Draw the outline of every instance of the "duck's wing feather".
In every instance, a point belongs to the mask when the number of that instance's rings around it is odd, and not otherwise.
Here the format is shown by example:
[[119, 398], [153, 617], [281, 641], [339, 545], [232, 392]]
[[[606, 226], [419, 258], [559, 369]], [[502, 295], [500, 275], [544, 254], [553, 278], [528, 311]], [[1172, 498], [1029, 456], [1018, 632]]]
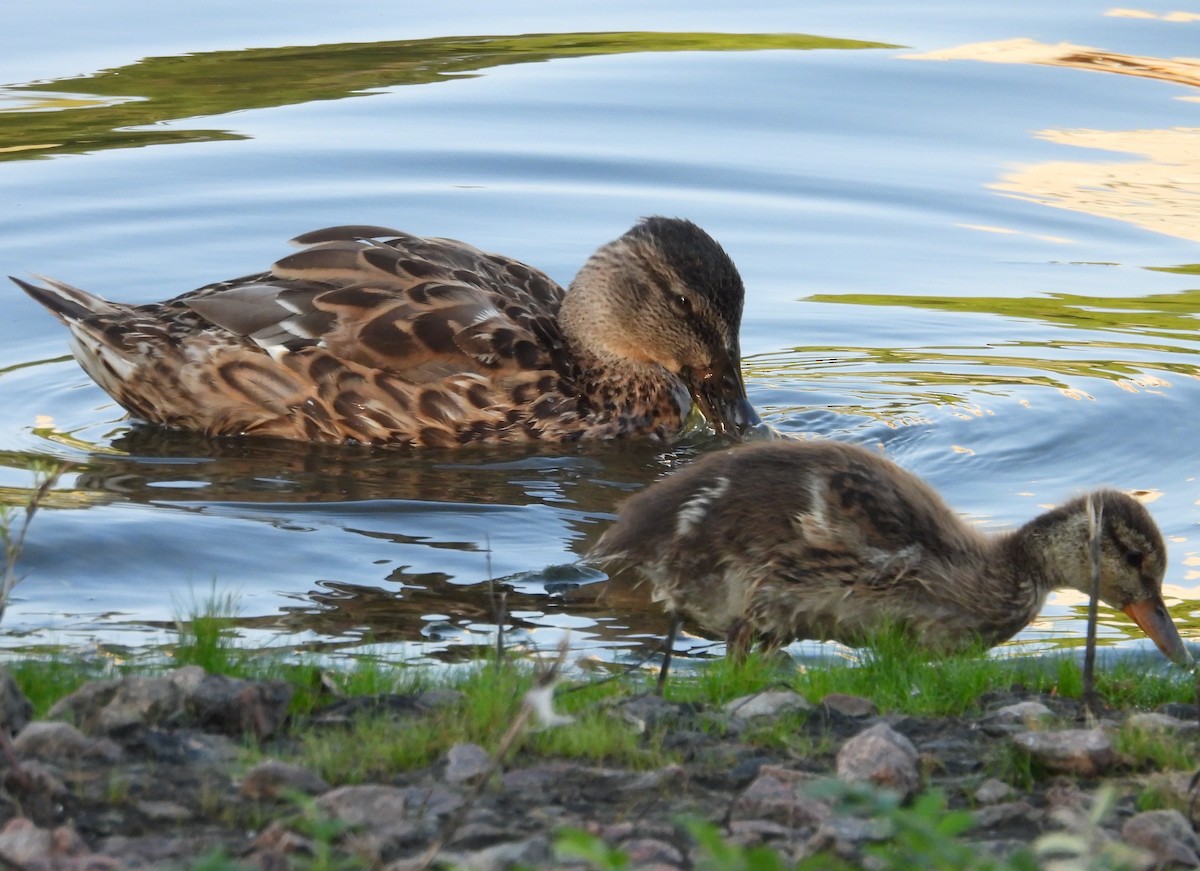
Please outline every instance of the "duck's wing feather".
[[[564, 290], [544, 274], [514, 260], [486, 253], [460, 242], [411, 236], [384, 228], [356, 226], [320, 230], [297, 238], [309, 246], [276, 262], [270, 273], [210, 286], [178, 300], [213, 325], [250, 339], [274, 355], [317, 345], [336, 358], [394, 374], [417, 383], [427, 383], [459, 372], [493, 376], [541, 370], [562, 372], [566, 355], [556, 316]], [[386, 239], [364, 238], [363, 233], [388, 234]]]

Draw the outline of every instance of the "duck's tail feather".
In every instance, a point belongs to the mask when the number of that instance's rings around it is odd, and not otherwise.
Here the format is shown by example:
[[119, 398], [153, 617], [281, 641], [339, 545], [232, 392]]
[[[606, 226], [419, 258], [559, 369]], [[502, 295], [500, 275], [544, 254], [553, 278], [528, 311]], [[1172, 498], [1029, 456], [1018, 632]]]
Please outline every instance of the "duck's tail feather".
[[63, 321], [79, 321], [91, 316], [116, 313], [118, 308], [107, 300], [60, 281], [41, 276], [37, 276], [45, 285], [34, 284], [13, 276], [9, 276], [12, 281]]

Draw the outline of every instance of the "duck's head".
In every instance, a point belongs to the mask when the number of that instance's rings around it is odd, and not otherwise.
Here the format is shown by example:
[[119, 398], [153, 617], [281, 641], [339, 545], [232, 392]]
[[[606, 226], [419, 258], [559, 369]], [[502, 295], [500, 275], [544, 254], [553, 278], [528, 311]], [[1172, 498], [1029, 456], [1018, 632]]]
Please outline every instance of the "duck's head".
[[[1167, 551], [1162, 535], [1150, 514], [1142, 504], [1128, 495], [1117, 491], [1103, 490], [1078, 499], [1058, 510], [1068, 514], [1074, 512], [1079, 520], [1068, 524], [1091, 551], [1092, 531], [1098, 520], [1100, 582], [1099, 599], [1129, 616], [1169, 659], [1185, 666], [1192, 661], [1162, 598], [1162, 586], [1167, 563]], [[1086, 593], [1091, 590], [1092, 562], [1090, 556], [1081, 560], [1076, 549], [1077, 570], [1070, 584]]]
[[682, 378], [695, 403], [718, 433], [738, 437], [761, 422], [747, 398], [741, 371], [739, 335], [744, 295], [742, 279], [727, 253], [701, 227], [682, 219], [650, 217], [598, 250], [579, 272], [563, 306], [563, 318], [574, 339], [599, 357], [661, 366]]

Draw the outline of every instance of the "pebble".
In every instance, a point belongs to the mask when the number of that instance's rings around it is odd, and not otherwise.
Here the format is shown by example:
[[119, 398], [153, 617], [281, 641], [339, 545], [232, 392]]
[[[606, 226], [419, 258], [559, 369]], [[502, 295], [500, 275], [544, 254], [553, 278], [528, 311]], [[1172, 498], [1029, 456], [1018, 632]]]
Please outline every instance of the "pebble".
[[878, 715], [878, 708], [871, 700], [858, 696], [841, 693], [829, 693], [821, 699], [818, 706], [846, 717], [857, 719], [871, 717]]
[[804, 794], [800, 787], [812, 781], [812, 776], [806, 773], [774, 766], [762, 766], [757, 777], [738, 797], [733, 808], [736, 817], [762, 819], [792, 825], [815, 825], [828, 819], [833, 813], [827, 805]]
[[225, 734], [249, 734], [262, 738], [274, 733], [285, 720], [293, 689], [284, 681], [254, 681], [209, 674], [198, 666], [187, 666], [160, 677], [131, 676], [88, 684], [56, 703], [49, 712], [49, 719], [77, 723], [84, 733], [110, 735], [138, 726], [193, 726]]
[[1121, 835], [1125, 842], [1148, 851], [1155, 857], [1156, 867], [1178, 867], [1193, 868], [1200, 867], [1200, 841], [1188, 820], [1178, 810], [1156, 810], [1139, 813], [1128, 819], [1122, 827]]
[[59, 826], [52, 829], [38, 827], [33, 821], [23, 817], [16, 817], [8, 821], [0, 831], [0, 856], [4, 857], [4, 865], [27, 869], [62, 869], [85, 868], [89, 871], [105, 871], [122, 867], [116, 860], [93, 853], [75, 831], [68, 826]]
[[316, 804], [319, 810], [336, 820], [350, 826], [369, 826], [381, 819], [400, 819], [404, 815], [406, 803], [403, 791], [395, 787], [371, 784], [338, 787], [317, 797]]
[[632, 838], [621, 843], [620, 847], [627, 855], [632, 866], [636, 868], [642, 868], [652, 865], [660, 865], [681, 866], [685, 864], [685, 858], [682, 852], [674, 845], [662, 840], [651, 838]]
[[972, 815], [976, 827], [990, 827], [1015, 821], [1027, 821], [1035, 826], [1039, 826], [1043, 815], [1028, 802], [1023, 800], [1000, 802], [976, 809]]
[[1070, 729], [1064, 730], [1025, 732], [1014, 735], [1012, 740], [1049, 771], [1086, 777], [1094, 777], [1106, 771], [1116, 763], [1117, 755], [1107, 734], [1101, 729]]
[[150, 821], [162, 823], [178, 823], [193, 818], [193, 812], [188, 808], [178, 803], [170, 801], [160, 801], [144, 800], [136, 803], [137, 810]]
[[665, 722], [676, 723], [684, 706], [670, 701], [658, 695], [646, 694], [623, 700], [617, 703], [623, 719], [635, 727], [640, 734]]
[[746, 720], [759, 717], [777, 717], [786, 713], [812, 710], [813, 706], [800, 694], [790, 691], [766, 691], [734, 699], [724, 705], [724, 712], [737, 719]]
[[1010, 785], [996, 778], [989, 778], [979, 785], [973, 793], [975, 800], [981, 804], [993, 804], [1007, 800], [1016, 792]]
[[460, 743], [451, 747], [447, 753], [447, 763], [444, 778], [450, 783], [463, 783], [474, 780], [486, 772], [491, 764], [490, 754], [480, 745], [472, 743]]
[[[545, 835], [538, 835], [529, 838], [497, 844], [474, 852], [445, 852], [439, 856], [438, 865], [468, 871], [503, 871], [517, 867], [536, 868], [553, 867], [550, 841]], [[386, 866], [385, 871], [411, 871], [412, 860], [401, 860]]]
[[995, 734], [1010, 734], [1025, 730], [1035, 729], [1053, 719], [1054, 715], [1052, 710], [1041, 702], [1031, 701], [1024, 701], [999, 708], [985, 717], [981, 725], [988, 732]]
[[331, 787], [323, 778], [308, 768], [275, 760], [266, 760], [252, 767], [243, 778], [240, 788], [241, 795], [252, 800], [273, 800], [285, 797], [290, 793], [300, 793], [310, 795], [316, 795], [328, 791]]
[[877, 723], [846, 741], [838, 753], [836, 763], [837, 776], [848, 783], [865, 783], [892, 789], [906, 799], [914, 794], [920, 785], [919, 755], [912, 743], [885, 723]]
[[121, 758], [122, 752], [120, 747], [107, 738], [93, 738], [86, 735], [74, 726], [65, 722], [35, 721], [28, 724], [13, 740], [13, 748], [19, 757], [30, 757], [43, 760], [86, 759], [114, 762]]

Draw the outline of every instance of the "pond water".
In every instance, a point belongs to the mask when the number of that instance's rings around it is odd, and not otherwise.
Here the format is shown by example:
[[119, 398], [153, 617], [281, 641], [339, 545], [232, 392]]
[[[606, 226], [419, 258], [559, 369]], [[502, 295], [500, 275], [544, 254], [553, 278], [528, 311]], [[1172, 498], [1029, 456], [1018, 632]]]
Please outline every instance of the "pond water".
[[[534, 263], [565, 285], [589, 253], [646, 214], [684, 215], [707, 229], [735, 258], [748, 288], [742, 343], [749, 396], [774, 428], [874, 445], [929, 480], [965, 515], [987, 529], [1009, 528], [1078, 491], [1105, 484], [1142, 494], [1170, 543], [1167, 601], [1186, 639], [1200, 638], [1200, 455], [1195, 437], [1200, 418], [1200, 59], [1200, 15], [1089, 2], [920, 4], [814, 2], [537, 4], [446, 3], [414, 15], [393, 3], [192, 3], [186, 12], [124, 0], [86, 6], [51, 0], [6, 11], [0, 94], [0, 266], [12, 275], [47, 274], [125, 302], [148, 302], [266, 267], [299, 232], [339, 223], [370, 223], [460, 239]], [[651, 648], [666, 622], [641, 590], [574, 563], [608, 524], [620, 499], [714, 444], [698, 436], [679, 444], [405, 451], [210, 440], [134, 425], [67, 355], [66, 331], [14, 286], [4, 286], [0, 346], [0, 496], [14, 506], [29, 498], [32, 461], [55, 459], [74, 463], [33, 523], [18, 568], [23, 577], [0, 627], [0, 649], [11, 653], [82, 645], [119, 658], [150, 653], [173, 640], [172, 621], [215, 595], [236, 597], [241, 644], [344, 655], [382, 654], [420, 662], [459, 656], [495, 635], [497, 590], [506, 590], [508, 641], [551, 649], [566, 632], [578, 658], [630, 661]], [[1013, 644], [1034, 650], [1082, 644], [1084, 597], [1060, 592]], [[1134, 650], [1148, 646], [1125, 616], [1102, 609], [1101, 642]]]

